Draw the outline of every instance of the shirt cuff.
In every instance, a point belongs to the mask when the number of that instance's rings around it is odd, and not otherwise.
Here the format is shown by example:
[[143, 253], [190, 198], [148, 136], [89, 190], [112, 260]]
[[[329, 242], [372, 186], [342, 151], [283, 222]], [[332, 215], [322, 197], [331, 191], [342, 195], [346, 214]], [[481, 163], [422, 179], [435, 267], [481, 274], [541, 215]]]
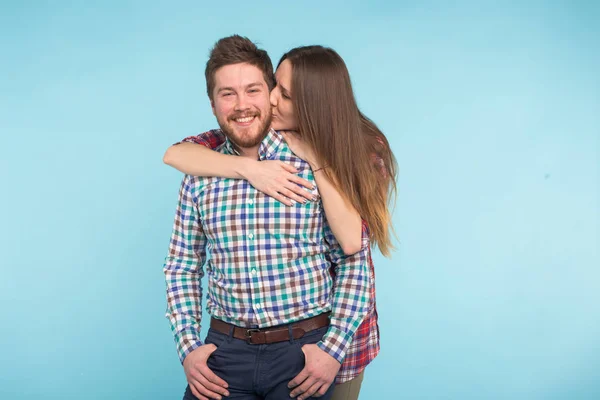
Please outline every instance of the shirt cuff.
[[330, 326], [327, 332], [321, 341], [316, 344], [321, 349], [337, 360], [341, 364], [346, 354], [348, 348], [352, 340], [352, 335], [332, 326]]
[[178, 334], [175, 339], [176, 339], [178, 353], [181, 363], [183, 363], [185, 359], [191, 352], [204, 344], [200, 338], [195, 330], [185, 330]]

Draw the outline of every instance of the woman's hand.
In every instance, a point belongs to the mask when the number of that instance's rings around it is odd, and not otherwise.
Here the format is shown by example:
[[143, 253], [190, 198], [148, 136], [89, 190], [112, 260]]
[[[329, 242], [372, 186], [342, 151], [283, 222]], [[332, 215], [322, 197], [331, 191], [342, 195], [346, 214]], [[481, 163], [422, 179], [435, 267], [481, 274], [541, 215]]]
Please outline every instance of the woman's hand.
[[294, 204], [292, 200], [299, 203], [305, 203], [309, 200], [316, 201], [316, 198], [312, 192], [314, 188], [312, 183], [296, 175], [298, 171], [295, 167], [282, 161], [276, 160], [268, 160], [264, 161], [256, 161], [243, 175], [254, 188], [272, 197], [286, 205], [291, 206]]
[[314, 151], [302, 138], [297, 132], [291, 131], [280, 131], [283, 137], [294, 154], [305, 161], [310, 165], [313, 170], [318, 168], [316, 157]]

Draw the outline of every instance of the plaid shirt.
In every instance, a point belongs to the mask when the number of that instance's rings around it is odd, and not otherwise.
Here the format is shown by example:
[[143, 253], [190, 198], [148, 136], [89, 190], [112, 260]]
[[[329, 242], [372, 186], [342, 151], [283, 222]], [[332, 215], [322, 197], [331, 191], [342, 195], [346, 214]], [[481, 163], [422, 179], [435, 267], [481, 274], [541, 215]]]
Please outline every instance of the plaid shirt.
[[[336, 379], [336, 384], [341, 384], [357, 377], [364, 369], [378, 354], [380, 350], [380, 342], [378, 322], [378, 316], [376, 308], [375, 276], [374, 265], [372, 261], [370, 249], [368, 250], [368, 261], [371, 284], [368, 309], [368, 313], [354, 335]], [[183, 142], [189, 142], [199, 144], [214, 150], [224, 143], [226, 138], [220, 130], [211, 130], [196, 136], [191, 136], [184, 139]], [[375, 162], [379, 165], [384, 161], [376, 156]], [[363, 220], [363, 233], [366, 229], [366, 224]], [[333, 268], [331, 271], [334, 274]]]
[[[205, 263], [208, 277], [207, 310], [211, 316], [238, 326], [262, 328], [288, 324], [331, 311], [330, 325], [328, 331], [317, 345], [341, 363], [356, 331], [368, 311], [371, 281], [368, 268], [368, 236], [365, 231], [362, 250], [353, 255], [346, 257], [326, 221], [320, 202], [308, 202], [289, 207], [255, 189], [245, 180], [211, 177], [194, 177], [186, 175], [183, 180], [168, 255], [164, 265], [167, 287], [167, 316], [171, 324], [181, 361], [192, 351], [202, 345], [200, 330], [202, 291], [200, 281], [204, 274], [203, 268]], [[260, 145], [259, 160], [276, 159], [290, 163], [300, 171], [299, 175], [315, 184], [313, 174], [307, 163], [293, 154], [279, 133], [271, 130]], [[226, 154], [238, 154], [227, 139], [216, 151]], [[329, 271], [333, 266], [336, 276], [335, 283]], [[316, 187], [313, 194], [318, 195]]]

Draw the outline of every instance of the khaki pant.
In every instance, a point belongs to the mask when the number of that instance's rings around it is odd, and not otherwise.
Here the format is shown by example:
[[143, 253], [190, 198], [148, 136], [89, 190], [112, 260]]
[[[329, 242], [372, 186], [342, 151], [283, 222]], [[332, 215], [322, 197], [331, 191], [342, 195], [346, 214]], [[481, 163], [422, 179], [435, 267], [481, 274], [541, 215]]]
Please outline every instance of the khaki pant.
[[358, 400], [358, 398], [364, 374], [364, 369], [357, 377], [351, 380], [341, 384], [335, 386], [333, 394], [331, 400]]

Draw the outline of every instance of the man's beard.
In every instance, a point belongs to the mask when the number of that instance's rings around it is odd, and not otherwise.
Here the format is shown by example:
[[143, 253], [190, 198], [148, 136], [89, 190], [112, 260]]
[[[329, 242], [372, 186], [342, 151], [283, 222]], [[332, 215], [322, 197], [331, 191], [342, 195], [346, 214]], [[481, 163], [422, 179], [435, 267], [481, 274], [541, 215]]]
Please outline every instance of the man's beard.
[[[222, 131], [236, 147], [243, 148], [252, 148], [261, 143], [268, 133], [271, 125], [271, 113], [269, 113], [262, 123], [260, 121], [261, 113], [238, 113], [227, 117], [226, 121], [222, 121], [221, 119], [217, 118], [220, 127]], [[250, 128], [253, 132], [259, 132], [255, 135], [244, 134], [243, 136], [236, 133], [235, 123], [234, 119], [242, 117], [247, 117], [249, 116], [254, 116], [255, 120], [252, 125], [247, 128], [237, 128], [237, 131], [244, 130], [248, 133]], [[260, 122], [258, 126], [254, 125], [256, 121]]]

